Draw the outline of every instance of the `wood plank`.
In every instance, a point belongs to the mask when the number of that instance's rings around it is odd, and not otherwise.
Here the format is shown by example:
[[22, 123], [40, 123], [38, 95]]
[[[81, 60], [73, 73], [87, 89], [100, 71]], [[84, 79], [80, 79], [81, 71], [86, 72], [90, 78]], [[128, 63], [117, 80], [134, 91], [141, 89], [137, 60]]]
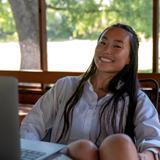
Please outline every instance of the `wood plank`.
[[[40, 83], [52, 83], [56, 81], [58, 79], [65, 76], [76, 76], [82, 74], [82, 72], [59, 72], [43, 71], [2, 71], [1, 69], [0, 74], [0, 76], [12, 76], [16, 77], [19, 81], [19, 82], [23, 82]], [[155, 79], [159, 81], [160, 79], [160, 73], [138, 73], [138, 78], [151, 78]]]
[[56, 82], [56, 80], [62, 77], [70, 75], [76, 76], [82, 74], [81, 72], [56, 72], [42, 71], [44, 72], [40, 71], [0, 71], [0, 76], [12, 76], [16, 77], [19, 81], [19, 82], [36, 83], [41, 83], [48, 84]]

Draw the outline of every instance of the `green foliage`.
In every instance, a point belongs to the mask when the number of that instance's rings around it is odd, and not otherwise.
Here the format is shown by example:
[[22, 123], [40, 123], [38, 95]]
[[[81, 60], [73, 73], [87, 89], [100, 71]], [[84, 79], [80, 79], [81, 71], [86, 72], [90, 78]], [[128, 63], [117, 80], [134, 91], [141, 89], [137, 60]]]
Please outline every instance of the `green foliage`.
[[[140, 34], [144, 34], [146, 38], [148, 38], [152, 36], [152, 1], [150, 0], [114, 0], [116, 1], [112, 1], [110, 8], [115, 15], [114, 16], [114, 21], [118, 22], [119, 21], [123, 23], [126, 23], [130, 25], [135, 28], [136, 31], [142, 33]], [[109, 17], [111, 17], [110, 15]]]
[[6, 41], [13, 40], [17, 40], [17, 35], [16, 31], [15, 24], [13, 16], [11, 9], [11, 8], [8, 2], [3, 0], [0, 0], [0, 16], [1, 14], [0, 19], [0, 41]]
[[138, 70], [138, 73], [152, 73], [152, 69], [141, 69], [143, 70]]
[[[94, 37], [92, 33], [94, 32], [92, 31], [98, 27], [95, 27], [100, 16], [101, 16], [99, 10], [98, 11], [98, 6], [93, 0], [81, 1], [76, 2], [76, 0], [70, 0], [66, 1], [60, 0], [62, 1], [53, 0], [49, 0], [47, 4], [48, 8], [47, 12], [48, 18], [48, 28], [47, 26], [48, 32], [48, 36], [49, 40], [53, 39], [57, 39], [66, 38], [66, 39], [73, 38], [90, 38]], [[52, 13], [52, 21], [50, 21], [50, 19]], [[58, 33], [62, 33], [63, 34], [58, 34]], [[54, 15], [54, 20], [53, 18]]]
[[[105, 29], [108, 25], [119, 22], [128, 24], [135, 28], [136, 31], [144, 35], [148, 38], [152, 36], [152, 0], [108, 0], [108, 4], [104, 3], [103, 0], [46, 0], [47, 8], [47, 26], [48, 40], [59, 40], [75, 38], [84, 39], [96, 39], [103, 29]], [[13, 40], [17, 40], [17, 34], [14, 20], [10, 5], [7, 0], [0, 0], [0, 41]]]
[[120, 22], [122, 23], [126, 23], [132, 26], [138, 32], [144, 35], [147, 39], [152, 36], [152, 0], [110, 0], [110, 3], [108, 4], [103, 3], [103, 0], [99, 0], [99, 4], [94, 0], [47, 0], [48, 13], [48, 36], [49, 40], [57, 39], [61, 39], [66, 38], [64, 39], [75, 38], [84, 39], [88, 38], [92, 39], [96, 39], [101, 32], [106, 27], [111, 24]]

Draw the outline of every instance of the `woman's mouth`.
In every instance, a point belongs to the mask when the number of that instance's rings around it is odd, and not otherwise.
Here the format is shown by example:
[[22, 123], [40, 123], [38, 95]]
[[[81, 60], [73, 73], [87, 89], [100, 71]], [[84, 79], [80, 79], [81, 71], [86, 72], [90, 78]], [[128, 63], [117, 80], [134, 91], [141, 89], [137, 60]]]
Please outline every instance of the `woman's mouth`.
[[99, 57], [99, 60], [103, 63], [112, 63], [114, 61], [112, 59], [104, 57]]

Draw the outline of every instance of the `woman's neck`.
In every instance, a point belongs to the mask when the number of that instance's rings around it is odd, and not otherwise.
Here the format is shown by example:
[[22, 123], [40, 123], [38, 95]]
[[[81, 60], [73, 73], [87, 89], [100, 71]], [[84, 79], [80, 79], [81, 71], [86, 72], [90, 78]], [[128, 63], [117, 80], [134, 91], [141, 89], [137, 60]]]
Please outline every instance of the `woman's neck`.
[[102, 96], [106, 95], [108, 88], [109, 83], [114, 76], [113, 74], [109, 74], [95, 73], [91, 78], [91, 83], [95, 92], [96, 92], [98, 96]]

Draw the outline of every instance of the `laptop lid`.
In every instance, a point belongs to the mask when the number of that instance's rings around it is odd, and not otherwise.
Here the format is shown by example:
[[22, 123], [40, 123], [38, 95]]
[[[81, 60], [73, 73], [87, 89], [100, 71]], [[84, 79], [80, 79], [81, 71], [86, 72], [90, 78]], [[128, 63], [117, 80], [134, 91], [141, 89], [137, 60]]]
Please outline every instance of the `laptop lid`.
[[[62, 149], [66, 146], [65, 145], [50, 143], [38, 141], [33, 141], [21, 139], [21, 142], [20, 140], [19, 129], [18, 108], [19, 104], [18, 103], [18, 82], [16, 78], [10, 77], [1, 77], [0, 75], [0, 160], [18, 160], [22, 159], [22, 154], [22, 150], [33, 151], [33, 153], [36, 152], [43, 153], [41, 157], [37, 158], [37, 160], [47, 160], [51, 159], [55, 155]], [[24, 156], [23, 156], [25, 160], [28, 158]], [[33, 159], [32, 157], [29, 158]]]
[[19, 160], [20, 154], [20, 150], [19, 133], [19, 129], [18, 110], [18, 83], [16, 79], [17, 78], [9, 77], [0, 77], [0, 159], [10, 159]]

